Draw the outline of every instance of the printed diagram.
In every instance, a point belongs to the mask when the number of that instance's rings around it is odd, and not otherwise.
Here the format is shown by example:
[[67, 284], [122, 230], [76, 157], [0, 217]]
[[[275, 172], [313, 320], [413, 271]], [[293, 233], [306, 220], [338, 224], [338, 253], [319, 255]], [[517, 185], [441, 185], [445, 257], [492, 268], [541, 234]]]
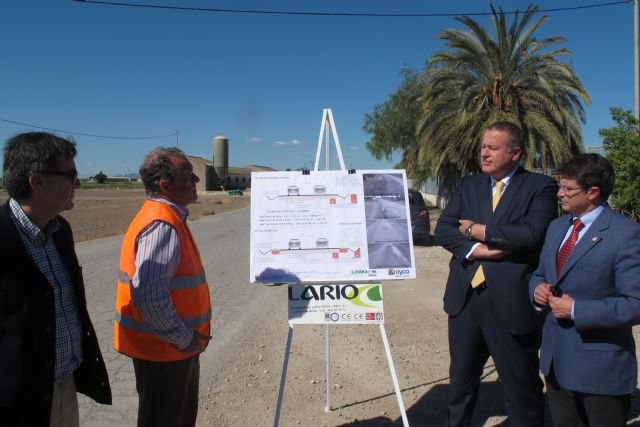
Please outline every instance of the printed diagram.
[[[408, 233], [407, 210], [403, 187], [405, 179], [403, 174], [372, 174], [365, 182], [361, 173], [350, 174], [345, 171], [315, 171], [308, 175], [290, 171], [284, 172], [257, 172], [252, 174], [250, 282], [284, 282], [289, 283], [358, 280], [370, 280], [374, 278], [384, 278], [388, 271], [378, 272], [371, 269], [405, 268], [413, 266]], [[400, 180], [400, 190], [390, 184], [380, 186], [381, 190], [375, 190], [374, 179], [376, 175], [382, 175], [380, 182]], [[369, 201], [368, 197], [378, 197], [380, 201], [370, 205], [376, 210], [369, 214]], [[373, 189], [368, 196], [363, 190], [367, 185]], [[372, 266], [371, 250], [375, 258]]]
[[359, 258], [361, 254], [360, 248], [354, 249], [338, 247], [329, 247], [329, 241], [327, 238], [322, 237], [315, 240], [315, 247], [308, 247], [302, 248], [300, 239], [295, 238], [289, 239], [288, 248], [284, 249], [273, 249], [266, 251], [260, 251], [262, 255], [266, 255], [270, 253], [272, 255], [280, 255], [288, 251], [305, 251], [308, 253], [314, 252], [315, 253], [321, 253], [330, 254], [331, 258], [336, 259], [342, 256], [349, 256], [350, 253], [353, 258]]
[[329, 200], [329, 204], [335, 204], [342, 200], [346, 201], [351, 204], [357, 203], [357, 194], [328, 194], [327, 189], [325, 185], [314, 185], [310, 193], [301, 193], [300, 187], [297, 185], [292, 185], [287, 187], [286, 194], [267, 194], [266, 197], [270, 200], [274, 200], [278, 199], [293, 203], [306, 199], [312, 198], [316, 200], [321, 197], [324, 200]]

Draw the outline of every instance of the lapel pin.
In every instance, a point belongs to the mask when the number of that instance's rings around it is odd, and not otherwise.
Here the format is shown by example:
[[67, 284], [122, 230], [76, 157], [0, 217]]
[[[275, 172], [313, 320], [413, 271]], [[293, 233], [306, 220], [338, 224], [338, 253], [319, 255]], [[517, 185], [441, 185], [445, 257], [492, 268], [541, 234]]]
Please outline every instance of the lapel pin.
[[599, 238], [598, 236], [593, 236], [592, 239], [593, 242], [597, 241]]

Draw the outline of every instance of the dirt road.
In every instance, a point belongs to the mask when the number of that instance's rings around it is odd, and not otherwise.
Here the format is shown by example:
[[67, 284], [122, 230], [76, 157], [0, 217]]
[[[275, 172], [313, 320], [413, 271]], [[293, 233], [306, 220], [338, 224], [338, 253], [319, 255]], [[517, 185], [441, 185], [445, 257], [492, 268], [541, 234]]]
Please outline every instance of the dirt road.
[[[248, 284], [249, 209], [241, 209], [230, 213], [204, 217], [190, 224], [202, 253], [207, 275], [212, 287], [214, 340], [202, 357], [201, 391], [199, 425], [234, 426], [272, 426], [287, 336], [287, 306], [286, 287], [253, 285]], [[322, 326], [295, 326], [281, 417], [282, 426], [332, 426], [363, 422], [367, 425], [392, 425], [400, 416], [379, 330], [376, 326], [331, 326], [332, 367], [332, 412], [325, 414], [325, 334]], [[386, 329], [411, 425], [438, 425], [444, 422], [444, 388], [448, 363], [446, 344], [446, 319], [441, 310], [442, 285], [446, 272], [446, 254], [437, 247], [420, 247], [415, 251], [421, 279], [386, 284], [384, 288]], [[131, 426], [135, 423], [137, 406], [131, 362], [112, 350], [112, 327], [115, 278], [120, 236], [78, 243], [77, 248], [84, 271], [90, 308], [109, 370], [114, 391], [114, 405], [110, 407], [97, 405], [84, 398], [81, 403], [82, 426]], [[481, 402], [480, 425], [488, 418], [501, 415], [500, 403], [489, 393]], [[488, 382], [489, 392], [496, 384]]]

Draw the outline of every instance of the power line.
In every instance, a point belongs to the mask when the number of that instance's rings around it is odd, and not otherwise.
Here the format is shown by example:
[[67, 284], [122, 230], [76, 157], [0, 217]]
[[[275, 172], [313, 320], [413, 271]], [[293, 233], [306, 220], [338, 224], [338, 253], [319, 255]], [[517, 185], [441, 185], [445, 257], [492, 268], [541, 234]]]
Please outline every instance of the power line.
[[[233, 9], [197, 7], [172, 6], [137, 3], [128, 3], [97, 0], [72, 0], [77, 2], [97, 4], [113, 6], [126, 7], [147, 8], [219, 13], [254, 14], [287, 15], [312, 16], [367, 17], [451, 17], [464, 15], [467, 16], [492, 16], [493, 12], [450, 13], [399, 13], [345, 12], [292, 11], [284, 10]], [[610, 2], [597, 4], [543, 9], [541, 9], [537, 12], [544, 13], [548, 13], [598, 8], [624, 4], [630, 4], [634, 0], [621, 0]], [[514, 14], [522, 12], [517, 10], [504, 12], [506, 14]]]
[[9, 123], [16, 124], [28, 127], [33, 128], [51, 131], [61, 133], [73, 135], [85, 136], [98, 138], [111, 139], [124, 139], [129, 140], [156, 139], [177, 136], [177, 132], [165, 135], [153, 136], [138, 136], [134, 137], [130, 136], [111, 136], [99, 135], [77, 132], [50, 128], [34, 125], [6, 119], [0, 117], [0, 121]]

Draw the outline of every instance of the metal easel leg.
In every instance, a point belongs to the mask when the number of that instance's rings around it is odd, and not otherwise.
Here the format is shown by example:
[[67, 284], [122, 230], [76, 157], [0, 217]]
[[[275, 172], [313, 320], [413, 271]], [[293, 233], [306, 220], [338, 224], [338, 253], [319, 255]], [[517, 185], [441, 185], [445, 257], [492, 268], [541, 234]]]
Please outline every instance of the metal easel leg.
[[380, 330], [384, 345], [387, 359], [392, 378], [393, 383], [397, 399], [403, 422], [404, 427], [408, 427], [409, 425], [399, 385], [397, 378], [395, 369], [392, 358], [384, 324], [380, 323]]
[[325, 326], [325, 335], [326, 339], [325, 343], [326, 363], [326, 374], [325, 372], [326, 380], [326, 397], [325, 412], [331, 412], [331, 375], [330, 368], [331, 364], [330, 341], [330, 327], [327, 323]]
[[274, 427], [278, 427], [280, 415], [285, 386], [287, 369], [288, 369], [288, 361], [291, 347], [293, 332], [293, 326], [289, 324], [288, 329], [288, 334], [282, 370], [277, 402], [274, 421]]

